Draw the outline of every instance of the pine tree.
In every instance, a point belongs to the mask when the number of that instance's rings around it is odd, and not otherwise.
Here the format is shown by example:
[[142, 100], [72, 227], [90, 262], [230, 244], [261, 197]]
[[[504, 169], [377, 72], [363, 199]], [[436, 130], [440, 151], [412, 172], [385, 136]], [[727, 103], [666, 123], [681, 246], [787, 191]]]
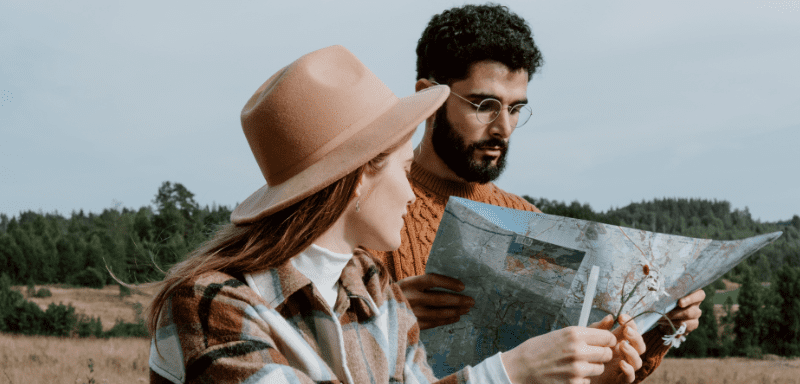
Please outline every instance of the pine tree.
[[778, 322], [778, 329], [773, 334], [771, 338], [779, 345], [779, 354], [794, 356], [800, 355], [800, 267], [794, 267], [786, 265], [779, 270], [775, 285], [776, 296], [780, 298], [780, 318]]
[[737, 349], [737, 353], [743, 355], [750, 357], [756, 357], [762, 354], [760, 342], [762, 340], [764, 317], [763, 309], [764, 305], [764, 296], [761, 285], [755, 279], [754, 273], [750, 267], [745, 264], [740, 264], [743, 266], [742, 271], [743, 281], [738, 298], [739, 308], [735, 316], [734, 331], [736, 338], [735, 345]]

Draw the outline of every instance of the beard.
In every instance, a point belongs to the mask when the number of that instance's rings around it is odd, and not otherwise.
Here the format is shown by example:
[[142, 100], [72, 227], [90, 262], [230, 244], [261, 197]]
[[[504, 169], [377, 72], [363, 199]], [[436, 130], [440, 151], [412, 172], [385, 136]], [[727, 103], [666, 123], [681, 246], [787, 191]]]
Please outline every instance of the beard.
[[[468, 144], [462, 135], [457, 132], [447, 118], [445, 104], [436, 112], [433, 125], [432, 140], [433, 149], [440, 159], [459, 177], [469, 182], [484, 184], [497, 179], [505, 168], [505, 159], [509, 146], [508, 142], [498, 138], [492, 138]], [[500, 154], [496, 159], [496, 163], [492, 165], [493, 156], [483, 156], [476, 159], [475, 153], [483, 147], [495, 147], [500, 149]]]

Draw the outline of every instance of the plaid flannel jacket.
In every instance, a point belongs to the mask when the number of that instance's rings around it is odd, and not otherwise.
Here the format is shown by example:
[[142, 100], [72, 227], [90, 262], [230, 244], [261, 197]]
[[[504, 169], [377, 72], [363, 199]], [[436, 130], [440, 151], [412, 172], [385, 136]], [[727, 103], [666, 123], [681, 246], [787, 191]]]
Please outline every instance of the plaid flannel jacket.
[[[279, 267], [242, 280], [220, 272], [206, 273], [181, 285], [170, 298], [162, 312], [159, 325], [151, 344], [150, 369], [151, 383], [432, 383], [436, 379], [426, 361], [426, 355], [419, 337], [419, 327], [410, 306], [397, 285], [392, 283], [384, 266], [367, 254], [357, 252], [341, 274], [338, 299], [334, 307], [337, 316], [332, 316], [330, 308], [308, 279], [288, 262]], [[480, 364], [476, 368], [468, 367], [443, 379], [440, 383], [465, 383], [485, 379], [486, 367]], [[257, 292], [246, 283], [256, 287]]]

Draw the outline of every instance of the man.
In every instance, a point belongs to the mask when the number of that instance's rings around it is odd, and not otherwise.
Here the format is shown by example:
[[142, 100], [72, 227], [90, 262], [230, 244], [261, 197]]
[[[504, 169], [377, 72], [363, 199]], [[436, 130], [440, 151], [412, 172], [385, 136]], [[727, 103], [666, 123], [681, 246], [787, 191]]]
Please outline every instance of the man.
[[[530, 117], [530, 110], [525, 106], [528, 82], [542, 63], [542, 55], [534, 43], [530, 28], [524, 20], [503, 6], [490, 5], [455, 7], [433, 17], [420, 38], [417, 48], [417, 81], [415, 87], [418, 92], [436, 83], [450, 85], [451, 95], [442, 107], [427, 121], [422, 141], [416, 150], [409, 178], [417, 198], [409, 208], [402, 234], [402, 246], [396, 251], [380, 255], [411, 304], [421, 327], [425, 329], [455, 322], [470, 309], [474, 302], [470, 297], [429, 290], [438, 287], [456, 291], [463, 291], [463, 284], [455, 279], [424, 273], [426, 261], [449, 195], [454, 195], [481, 202], [535, 212], [541, 211], [520, 197], [502, 190], [492, 183], [503, 171], [510, 137], [516, 127], [524, 125]], [[668, 347], [663, 345], [661, 338], [666, 332], [657, 327], [644, 335], [648, 351], [642, 356], [643, 366], [636, 374], [637, 381], [649, 375], [659, 364]], [[669, 316], [673, 320], [687, 325], [687, 333], [697, 328], [700, 315], [699, 304], [706, 295], [700, 290], [681, 299]]]

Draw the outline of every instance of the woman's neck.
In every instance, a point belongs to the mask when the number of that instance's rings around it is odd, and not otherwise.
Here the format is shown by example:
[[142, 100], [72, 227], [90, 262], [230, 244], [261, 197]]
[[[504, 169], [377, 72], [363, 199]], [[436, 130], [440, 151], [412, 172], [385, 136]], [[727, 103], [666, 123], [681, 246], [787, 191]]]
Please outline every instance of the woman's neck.
[[349, 239], [348, 232], [345, 223], [345, 216], [349, 213], [345, 212], [330, 228], [316, 239], [314, 241], [315, 244], [332, 252], [342, 254], [352, 254], [357, 246], [355, 239]]

